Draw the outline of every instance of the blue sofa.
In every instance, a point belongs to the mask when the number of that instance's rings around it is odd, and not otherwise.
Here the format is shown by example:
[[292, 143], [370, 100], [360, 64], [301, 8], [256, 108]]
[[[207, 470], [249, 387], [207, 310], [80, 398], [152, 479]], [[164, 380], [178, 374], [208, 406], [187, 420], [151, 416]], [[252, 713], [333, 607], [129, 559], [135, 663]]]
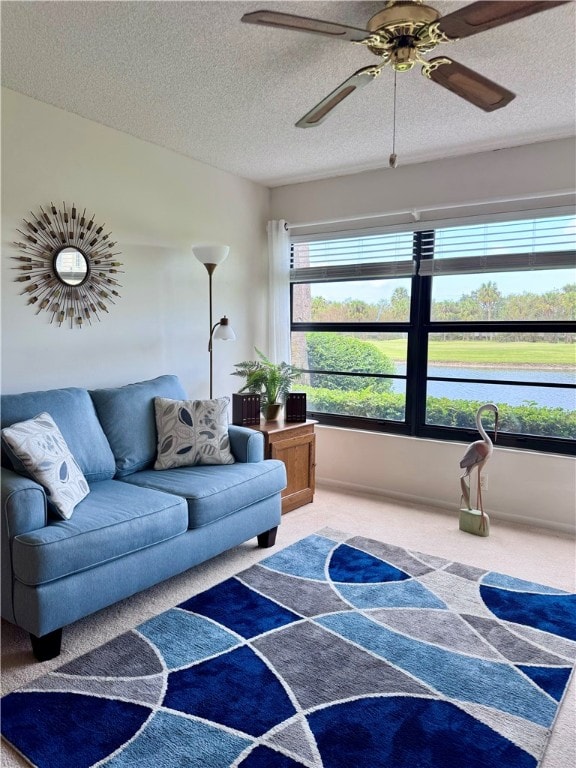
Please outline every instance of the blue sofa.
[[260, 547], [273, 546], [281, 515], [281, 492], [287, 481], [283, 462], [263, 459], [263, 437], [259, 432], [230, 424], [229, 430], [230, 447], [236, 463], [224, 465], [200, 465], [163, 470], [152, 470], [158, 448], [153, 398], [188, 399], [178, 377], [167, 375], [149, 381], [93, 391], [73, 388], [1, 396], [1, 428], [48, 412], [55, 421], [89, 485], [90, 493], [77, 505], [69, 521], [52, 516], [43, 487], [34, 481], [2, 449], [1, 558], [1, 615], [29, 632], [35, 657], [43, 661], [60, 654], [62, 627], [186, 570], [255, 536]]

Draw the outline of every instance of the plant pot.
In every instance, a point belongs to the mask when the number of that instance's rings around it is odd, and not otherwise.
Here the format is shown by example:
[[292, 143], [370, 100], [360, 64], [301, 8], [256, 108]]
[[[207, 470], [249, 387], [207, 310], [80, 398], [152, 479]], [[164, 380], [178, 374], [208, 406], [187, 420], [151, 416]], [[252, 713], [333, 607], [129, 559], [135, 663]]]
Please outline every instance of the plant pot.
[[282, 408], [282, 403], [274, 403], [272, 404], [268, 404], [264, 410], [264, 414], [266, 421], [274, 421], [278, 419]]

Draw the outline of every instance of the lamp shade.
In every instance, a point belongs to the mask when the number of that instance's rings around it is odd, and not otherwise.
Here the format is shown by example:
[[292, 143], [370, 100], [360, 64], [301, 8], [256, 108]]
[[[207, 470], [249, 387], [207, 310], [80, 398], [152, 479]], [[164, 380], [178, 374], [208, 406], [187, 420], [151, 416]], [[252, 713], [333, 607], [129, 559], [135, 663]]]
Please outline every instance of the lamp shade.
[[225, 316], [220, 319], [219, 323], [215, 329], [214, 334], [214, 338], [221, 340], [235, 340], [236, 336], [234, 331], [229, 323], [229, 319]]
[[229, 246], [225, 245], [211, 244], [200, 244], [198, 245], [193, 245], [192, 250], [195, 256], [201, 263], [219, 265], [225, 260], [229, 252]]

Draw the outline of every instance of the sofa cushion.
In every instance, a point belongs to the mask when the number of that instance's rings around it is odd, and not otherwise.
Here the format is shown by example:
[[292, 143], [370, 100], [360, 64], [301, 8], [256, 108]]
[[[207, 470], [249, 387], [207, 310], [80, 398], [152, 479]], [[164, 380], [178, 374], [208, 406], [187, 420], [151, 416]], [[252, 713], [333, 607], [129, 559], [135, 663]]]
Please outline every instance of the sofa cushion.
[[67, 520], [71, 517], [75, 507], [90, 491], [84, 476], [69, 449], [60, 431], [54, 421], [48, 413], [41, 413], [35, 418], [21, 422], [17, 422], [9, 427], [2, 429], [2, 436], [14, 456], [22, 462], [32, 477], [44, 487], [49, 501], [55, 512], [61, 517]]
[[[109, 479], [114, 476], [115, 468], [114, 456], [100, 424], [92, 401], [87, 390], [78, 388], [67, 388], [1, 396], [1, 428], [33, 418], [42, 412], [48, 412], [57, 425], [88, 483]], [[19, 461], [13, 462], [3, 449], [2, 461], [3, 465], [29, 477], [26, 467]]]
[[231, 452], [228, 431], [228, 414], [229, 398], [225, 397], [207, 400], [174, 400], [157, 397], [154, 401], [158, 438], [157, 457], [153, 469], [158, 470], [200, 464], [213, 465], [234, 463], [234, 457]]
[[177, 376], [165, 375], [150, 380], [119, 387], [95, 390], [90, 392], [98, 417], [112, 449], [116, 464], [116, 477], [123, 477], [139, 470], [152, 466], [156, 456], [157, 444], [157, 434], [154, 409], [154, 397], [161, 397], [176, 399], [186, 399], [186, 394]]
[[276, 460], [265, 460], [257, 463], [209, 466], [200, 465], [166, 470], [159, 472], [152, 470], [142, 471], [124, 478], [124, 482], [147, 488], [152, 488], [174, 494], [185, 498], [188, 504], [188, 525], [190, 529], [200, 528], [250, 505], [280, 492], [286, 485], [286, 474], [284, 462]]
[[91, 485], [90, 494], [78, 504], [71, 519], [50, 522], [46, 527], [16, 536], [12, 544], [14, 573], [18, 580], [29, 585], [42, 584], [123, 556], [177, 536], [186, 531], [188, 522], [186, 504], [182, 499], [163, 493], [126, 484], [116, 480], [106, 480]]

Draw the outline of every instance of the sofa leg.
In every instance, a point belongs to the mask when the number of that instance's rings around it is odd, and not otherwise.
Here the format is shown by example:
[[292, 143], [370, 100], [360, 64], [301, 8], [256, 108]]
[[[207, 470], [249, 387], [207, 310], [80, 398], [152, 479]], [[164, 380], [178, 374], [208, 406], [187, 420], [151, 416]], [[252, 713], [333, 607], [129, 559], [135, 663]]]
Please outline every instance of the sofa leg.
[[60, 654], [61, 649], [62, 627], [41, 637], [38, 637], [30, 633], [30, 637], [33, 654], [37, 661], [46, 661], [56, 657]]
[[274, 546], [276, 539], [277, 532], [278, 528], [275, 527], [259, 535], [258, 536], [258, 546], [261, 548], [268, 548]]

